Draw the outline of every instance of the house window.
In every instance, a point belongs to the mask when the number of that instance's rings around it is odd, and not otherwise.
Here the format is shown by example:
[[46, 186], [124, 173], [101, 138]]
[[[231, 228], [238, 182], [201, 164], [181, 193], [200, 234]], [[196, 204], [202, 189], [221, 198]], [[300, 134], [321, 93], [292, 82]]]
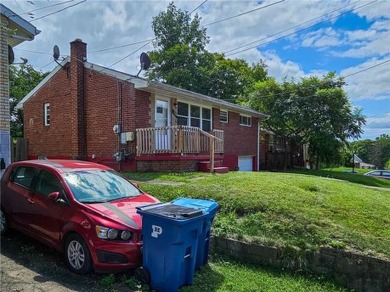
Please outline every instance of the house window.
[[50, 103], [45, 103], [44, 106], [44, 125], [46, 126], [50, 126], [50, 118], [51, 112], [50, 107]]
[[228, 123], [228, 111], [221, 110], [220, 113], [220, 122], [227, 123]]
[[247, 116], [244, 116], [240, 115], [240, 125], [247, 126], [251, 126], [251, 117]]
[[195, 105], [190, 105], [186, 103], [179, 102], [177, 110], [177, 124], [180, 125], [196, 127], [200, 128], [203, 130], [208, 132], [211, 131], [211, 109], [202, 107]]

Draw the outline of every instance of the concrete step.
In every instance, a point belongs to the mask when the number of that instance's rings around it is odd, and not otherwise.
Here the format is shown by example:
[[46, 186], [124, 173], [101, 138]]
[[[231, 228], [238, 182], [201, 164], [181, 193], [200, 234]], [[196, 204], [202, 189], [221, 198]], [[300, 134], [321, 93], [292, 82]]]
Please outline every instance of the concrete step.
[[229, 172], [229, 168], [227, 167], [215, 167], [214, 170], [215, 173], [219, 173], [221, 174]]
[[[199, 161], [198, 164], [198, 171], [206, 171], [206, 172], [210, 170], [210, 161]], [[214, 163], [214, 167], [222, 167], [223, 165], [223, 161], [221, 160], [216, 160]]]

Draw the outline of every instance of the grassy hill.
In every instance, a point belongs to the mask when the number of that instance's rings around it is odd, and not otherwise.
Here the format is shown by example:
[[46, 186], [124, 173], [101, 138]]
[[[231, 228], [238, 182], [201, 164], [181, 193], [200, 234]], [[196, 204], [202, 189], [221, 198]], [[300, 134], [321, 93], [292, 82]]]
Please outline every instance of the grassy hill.
[[[216, 200], [221, 206], [213, 226], [213, 233], [249, 241], [288, 248], [298, 253], [306, 249], [315, 249], [324, 245], [346, 249], [390, 260], [390, 181], [363, 176], [359, 174], [339, 173], [332, 171], [325, 172], [325, 178], [321, 172], [307, 171], [302, 173], [240, 172], [232, 172], [222, 175], [213, 175], [205, 173], [171, 174], [151, 173], [147, 174], [131, 173], [126, 174], [130, 179], [138, 181], [142, 189], [163, 201], [169, 201], [178, 197], [190, 197]], [[372, 188], [380, 185], [381, 188]]]

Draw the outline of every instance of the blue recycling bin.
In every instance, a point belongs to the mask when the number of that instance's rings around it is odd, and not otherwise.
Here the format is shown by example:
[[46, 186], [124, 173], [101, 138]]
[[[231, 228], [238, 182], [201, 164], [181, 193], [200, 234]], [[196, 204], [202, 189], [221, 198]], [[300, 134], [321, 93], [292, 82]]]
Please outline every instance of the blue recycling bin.
[[202, 224], [202, 229], [199, 235], [197, 254], [196, 259], [195, 268], [197, 271], [200, 267], [208, 262], [209, 248], [210, 243], [211, 227], [213, 221], [219, 206], [215, 201], [211, 200], [207, 200], [186, 198], [179, 198], [172, 201], [171, 203], [175, 205], [193, 208], [199, 210], [203, 211], [205, 215]]
[[137, 208], [137, 213], [141, 214], [142, 218], [142, 232], [143, 240], [142, 257], [143, 259], [142, 270], [145, 274], [152, 289], [159, 291], [177, 291], [181, 286], [192, 284], [194, 276], [199, 236], [202, 231], [202, 226], [205, 216], [204, 212], [200, 210], [183, 206], [180, 206], [169, 203], [160, 203]]

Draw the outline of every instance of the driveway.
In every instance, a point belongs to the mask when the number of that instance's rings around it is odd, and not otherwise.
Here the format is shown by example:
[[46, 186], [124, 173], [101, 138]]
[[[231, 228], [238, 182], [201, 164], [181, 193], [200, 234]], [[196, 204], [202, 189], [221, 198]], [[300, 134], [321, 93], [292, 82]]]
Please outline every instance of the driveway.
[[103, 285], [108, 275], [94, 274], [83, 276], [75, 274], [69, 271], [63, 259], [63, 255], [15, 231], [12, 231], [5, 236], [1, 236], [0, 273], [1, 271], [0, 288], [1, 291], [52, 291], [56, 292], [69, 291], [132, 291], [120, 282], [126, 274], [118, 274], [115, 278], [115, 282], [108, 285]]

